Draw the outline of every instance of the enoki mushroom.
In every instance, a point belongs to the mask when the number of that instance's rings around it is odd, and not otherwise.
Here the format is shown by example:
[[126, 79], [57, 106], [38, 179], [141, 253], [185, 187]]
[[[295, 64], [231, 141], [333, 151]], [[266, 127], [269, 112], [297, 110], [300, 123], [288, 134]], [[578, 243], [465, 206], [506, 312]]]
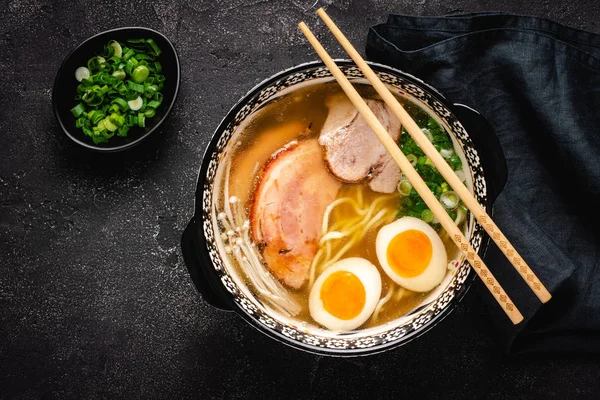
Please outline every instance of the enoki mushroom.
[[250, 238], [250, 222], [246, 217], [243, 205], [239, 198], [229, 194], [229, 181], [231, 162], [227, 165], [226, 178], [224, 185], [224, 196], [223, 207], [221, 211], [214, 209], [221, 232], [221, 238], [225, 246], [224, 251], [233, 258], [243, 270], [251, 283], [262, 298], [277, 311], [287, 316], [295, 316], [301, 311], [301, 307], [290, 295], [287, 289], [278, 281], [272, 275], [267, 269], [260, 253], [256, 245]]

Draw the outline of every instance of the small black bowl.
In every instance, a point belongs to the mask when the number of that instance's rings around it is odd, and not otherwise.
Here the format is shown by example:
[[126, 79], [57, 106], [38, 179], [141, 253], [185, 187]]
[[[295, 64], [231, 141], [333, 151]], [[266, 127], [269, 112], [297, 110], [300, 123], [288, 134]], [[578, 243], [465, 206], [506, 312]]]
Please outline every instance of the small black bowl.
[[[174, 105], [179, 90], [180, 78], [180, 65], [178, 56], [172, 43], [162, 34], [152, 29], [141, 27], [124, 27], [106, 31], [91, 37], [80, 44], [67, 56], [61, 65], [56, 76], [53, 89], [52, 100], [55, 115], [62, 129], [67, 136], [76, 143], [91, 150], [102, 152], [117, 152], [133, 147], [151, 134], [162, 124]], [[165, 82], [162, 92], [164, 97], [161, 105], [157, 108], [155, 116], [147, 119], [145, 128], [133, 127], [126, 137], [113, 136], [107, 143], [94, 144], [91, 138], [85, 135], [81, 129], [75, 126], [75, 119], [70, 110], [79, 103], [75, 99], [77, 87], [79, 83], [75, 78], [75, 71], [78, 67], [87, 65], [87, 61], [94, 56], [101, 54], [105, 45], [111, 40], [124, 41], [139, 38], [152, 38], [160, 48], [162, 52], [158, 58], [162, 65]]]

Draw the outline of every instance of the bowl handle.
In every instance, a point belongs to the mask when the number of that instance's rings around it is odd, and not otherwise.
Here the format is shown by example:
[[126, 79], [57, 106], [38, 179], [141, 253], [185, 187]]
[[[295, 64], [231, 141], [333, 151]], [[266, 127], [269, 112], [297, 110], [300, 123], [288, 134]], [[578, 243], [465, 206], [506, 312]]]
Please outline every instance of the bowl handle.
[[202, 251], [208, 251], [204, 248], [199, 248], [197, 239], [197, 226], [196, 219], [194, 216], [188, 224], [183, 233], [181, 241], [181, 247], [184, 260], [192, 280], [196, 288], [206, 302], [212, 306], [221, 310], [232, 311], [231, 301], [223, 292], [222, 284], [214, 270], [209, 272], [208, 268], [212, 268], [210, 262], [202, 263], [199, 256]]
[[462, 124], [468, 133], [475, 147], [479, 154], [481, 163], [486, 181], [487, 189], [488, 204], [491, 206], [503, 189], [506, 183], [508, 174], [506, 162], [502, 148], [493, 128], [484, 116], [467, 106], [461, 104], [455, 103], [452, 108], [454, 114]]

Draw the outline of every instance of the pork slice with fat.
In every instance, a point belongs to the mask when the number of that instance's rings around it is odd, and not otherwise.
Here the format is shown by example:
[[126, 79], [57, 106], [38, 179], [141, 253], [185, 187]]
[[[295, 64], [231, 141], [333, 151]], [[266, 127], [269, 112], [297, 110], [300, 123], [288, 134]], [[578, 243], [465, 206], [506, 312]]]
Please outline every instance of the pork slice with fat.
[[262, 253], [267, 266], [277, 278], [292, 288], [300, 288], [306, 280], [311, 263], [318, 249], [318, 243], [323, 215], [327, 206], [335, 200], [340, 184], [329, 172], [324, 162], [321, 148], [316, 139], [291, 142], [273, 155], [264, 168], [255, 193], [251, 213], [251, 226], [253, 239], [262, 246]]
[[397, 190], [401, 173], [400, 169], [391, 156], [388, 156], [382, 165], [373, 176], [369, 183], [369, 186], [373, 191], [381, 193], [392, 193]]
[[[333, 174], [343, 181], [354, 183], [371, 180], [371, 188], [376, 191], [384, 193], [391, 193], [396, 189], [400, 174], [399, 169], [366, 121], [346, 96], [335, 95], [328, 99], [327, 104], [329, 112], [319, 137], [319, 143], [325, 147], [326, 161]], [[372, 100], [366, 100], [367, 104], [392, 138], [397, 141], [400, 135], [401, 126], [399, 121], [382, 101]]]

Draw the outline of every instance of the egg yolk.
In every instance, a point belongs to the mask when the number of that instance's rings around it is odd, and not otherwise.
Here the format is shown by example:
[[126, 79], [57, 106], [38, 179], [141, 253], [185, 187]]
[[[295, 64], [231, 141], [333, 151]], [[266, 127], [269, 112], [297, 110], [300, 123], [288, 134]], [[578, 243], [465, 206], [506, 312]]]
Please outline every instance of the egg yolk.
[[333, 273], [325, 279], [321, 288], [320, 295], [324, 308], [328, 313], [337, 318], [343, 320], [349, 320], [354, 318], [360, 314], [364, 307], [366, 300], [366, 294], [364, 286], [358, 277], [353, 273], [346, 271], [338, 271]]
[[396, 235], [390, 242], [387, 248], [387, 259], [388, 263], [394, 272], [403, 277], [409, 278], [420, 275], [426, 268], [429, 264], [432, 257], [432, 244], [428, 236], [421, 231], [412, 229], [404, 231]]

